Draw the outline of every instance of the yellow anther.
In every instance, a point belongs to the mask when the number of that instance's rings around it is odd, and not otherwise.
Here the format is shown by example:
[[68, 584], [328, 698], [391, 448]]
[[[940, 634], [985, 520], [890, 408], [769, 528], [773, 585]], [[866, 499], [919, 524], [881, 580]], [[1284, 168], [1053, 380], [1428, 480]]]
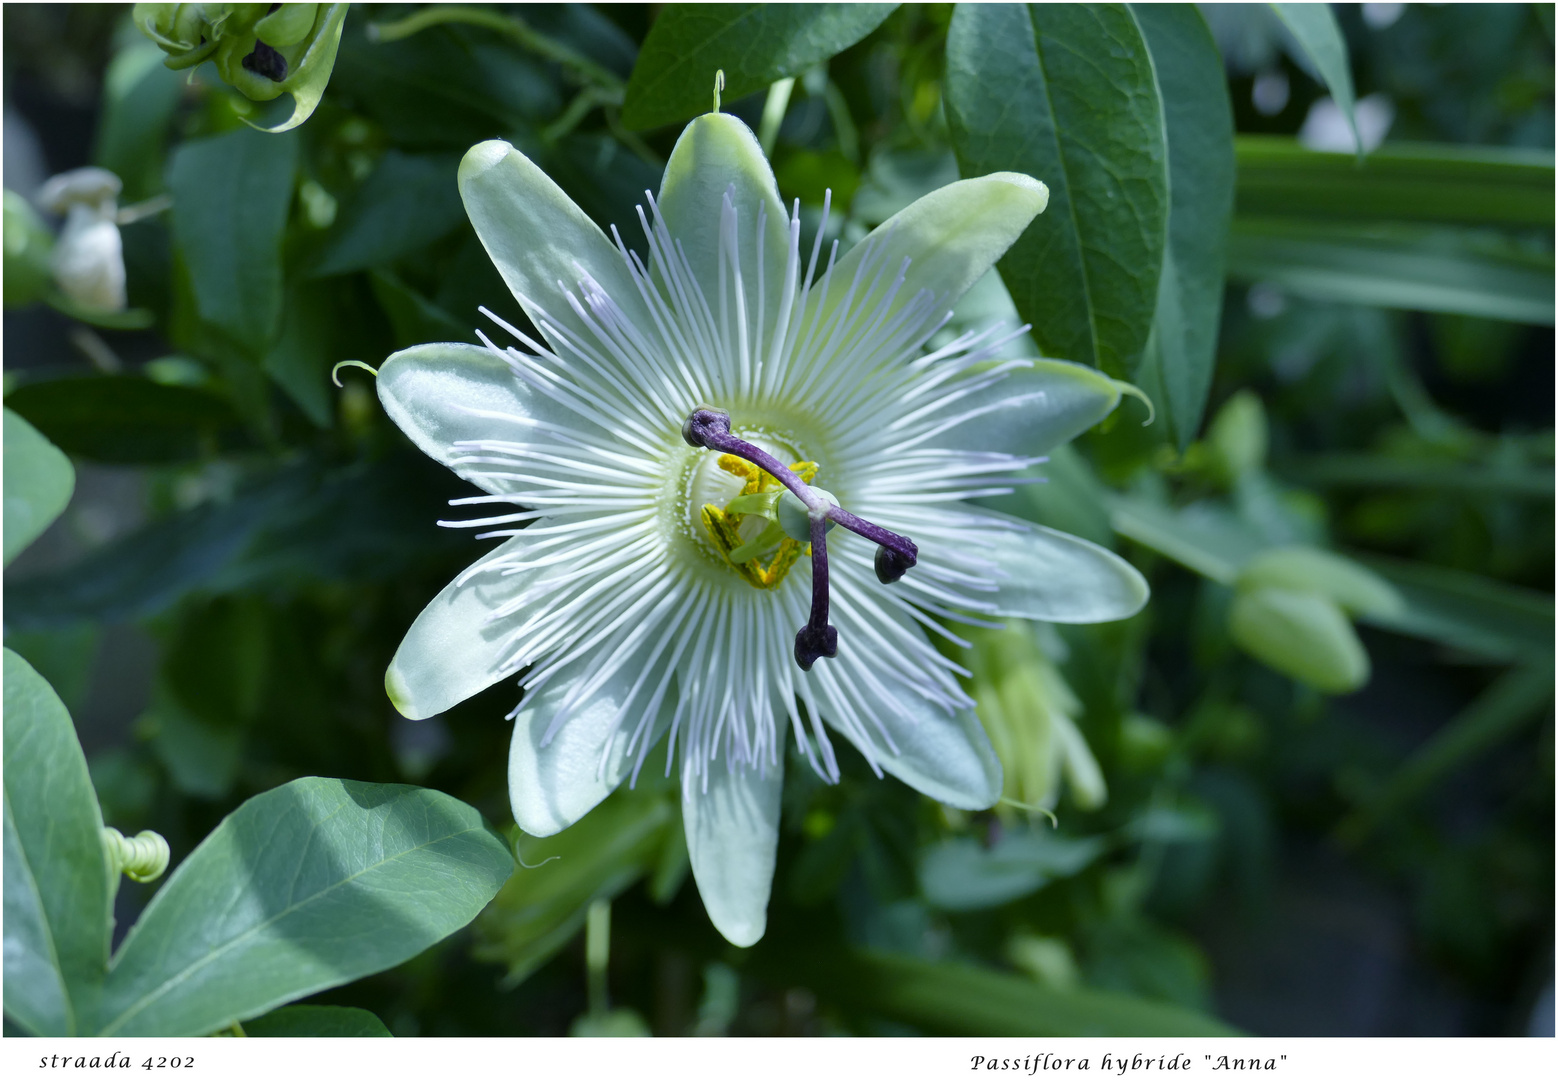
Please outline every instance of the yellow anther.
[[[810, 554], [810, 546], [784, 536], [778, 542], [777, 549], [766, 567], [756, 556], [737, 561], [731, 555], [744, 547], [751, 551], [751, 543], [742, 537], [740, 530], [742, 524], [749, 515], [705, 503], [701, 512], [702, 520], [713, 542], [745, 582], [757, 589], [771, 589], [779, 585], [797, 560]], [[717, 460], [721, 469], [747, 482], [735, 498], [777, 490], [783, 485], [762, 469], [734, 455], [724, 454]], [[810, 483], [818, 471], [817, 463], [808, 461], [792, 463], [789, 470], [805, 483]]]

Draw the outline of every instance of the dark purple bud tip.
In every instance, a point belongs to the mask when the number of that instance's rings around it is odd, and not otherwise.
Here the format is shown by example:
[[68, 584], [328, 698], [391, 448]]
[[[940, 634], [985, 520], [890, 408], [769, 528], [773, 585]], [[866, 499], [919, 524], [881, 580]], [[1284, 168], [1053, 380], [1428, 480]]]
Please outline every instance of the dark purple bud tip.
[[891, 584], [900, 580], [907, 571], [914, 566], [917, 560], [912, 556], [906, 555], [886, 546], [878, 546], [875, 557], [875, 570], [880, 583]]
[[795, 658], [802, 670], [809, 671], [819, 657], [834, 658], [837, 654], [837, 629], [829, 624], [819, 630], [809, 624], [798, 630], [795, 641]]
[[721, 410], [701, 406], [689, 415], [682, 428], [682, 435], [685, 441], [693, 447], [703, 448], [711, 446], [707, 437], [711, 434], [727, 434], [730, 430], [730, 416]]
[[288, 65], [284, 56], [272, 47], [262, 42], [257, 42], [252, 52], [242, 58], [242, 68], [275, 82], [285, 81], [288, 73]]

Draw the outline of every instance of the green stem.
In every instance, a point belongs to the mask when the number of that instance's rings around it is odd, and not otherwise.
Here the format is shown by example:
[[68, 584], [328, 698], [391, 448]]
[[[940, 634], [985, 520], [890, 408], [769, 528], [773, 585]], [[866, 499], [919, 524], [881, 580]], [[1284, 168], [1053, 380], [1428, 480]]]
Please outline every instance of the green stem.
[[587, 86], [576, 95], [559, 118], [542, 131], [542, 137], [545, 141], [553, 142], [570, 133], [595, 107], [603, 105], [621, 105], [622, 96], [620, 93], [596, 86]]
[[795, 82], [794, 77], [779, 80], [771, 84], [766, 98], [759, 130], [759, 141], [765, 156], [771, 158], [778, 134], [789, 103]]
[[603, 1016], [608, 1012], [607, 980], [610, 946], [610, 900], [594, 900], [588, 908], [586, 926], [586, 946], [587, 988], [589, 1013], [594, 1016]]
[[461, 5], [434, 5], [394, 22], [369, 24], [368, 33], [370, 40], [383, 43], [401, 40], [436, 25], [456, 23], [478, 26], [503, 34], [531, 52], [556, 62], [573, 71], [585, 81], [622, 92], [626, 85], [616, 75], [568, 47], [536, 31], [518, 17], [505, 15], [484, 7]]

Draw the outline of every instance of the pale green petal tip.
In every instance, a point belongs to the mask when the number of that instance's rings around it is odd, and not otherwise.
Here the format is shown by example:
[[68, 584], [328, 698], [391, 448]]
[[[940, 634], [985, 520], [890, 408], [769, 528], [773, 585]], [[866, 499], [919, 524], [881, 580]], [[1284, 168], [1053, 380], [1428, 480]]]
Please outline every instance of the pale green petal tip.
[[392, 704], [404, 717], [414, 720], [424, 719], [426, 715], [419, 715], [412, 701], [413, 695], [411, 690], [398, 666], [398, 656], [385, 671], [385, 690]]
[[982, 179], [1004, 183], [1032, 193], [1033, 215], [1042, 214], [1047, 208], [1050, 193], [1046, 184], [1026, 174], [1013, 172], [1001, 172], [988, 175]]
[[731, 139], [740, 144], [751, 144], [747, 148], [756, 152], [758, 156], [766, 158], [762, 153], [760, 145], [754, 132], [740, 118], [728, 113], [720, 112], [711, 112], [697, 117], [687, 125], [678, 141], [691, 137], [695, 134], [713, 138]]
[[726, 913], [715, 910], [709, 910], [706, 906], [711, 920], [715, 927], [731, 944], [744, 948], [752, 947], [763, 937], [766, 930], [766, 910], [755, 919], [747, 917], [734, 917]]
[[462, 160], [458, 172], [458, 182], [461, 190], [503, 161], [511, 153], [517, 153], [512, 145], [503, 140], [489, 140], [477, 144], [467, 151]]

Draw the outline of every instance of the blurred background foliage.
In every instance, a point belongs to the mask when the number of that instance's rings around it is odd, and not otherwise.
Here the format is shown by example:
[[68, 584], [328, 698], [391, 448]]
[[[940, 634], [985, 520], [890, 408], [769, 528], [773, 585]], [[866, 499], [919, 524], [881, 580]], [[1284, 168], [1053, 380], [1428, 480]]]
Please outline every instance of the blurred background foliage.
[[[1553, 5], [1334, 5], [1353, 75], [1365, 165], [1311, 55], [1263, 6], [1208, 6], [1237, 131], [1235, 203], [1209, 401], [1139, 428], [1133, 406], [1056, 457], [1006, 508], [1121, 549], [1153, 582], [1152, 604], [1125, 624], [1013, 628], [976, 639], [970, 687], [1007, 766], [1009, 804], [982, 815], [945, 810], [847, 756], [839, 786], [791, 768], [769, 931], [750, 951], [725, 944], [688, 886], [677, 800], [658, 780], [619, 793], [559, 837], [515, 839], [522, 868], [472, 927], [399, 967], [314, 999], [373, 1009], [396, 1035], [496, 1035], [651, 1029], [655, 1034], [1150, 1033], [1238, 1027], [1265, 1034], [1551, 1034], [1553, 922]], [[6, 198], [5, 402], [72, 457], [77, 491], [63, 517], [5, 571], [5, 641], [49, 680], [74, 715], [107, 823], [165, 834], [176, 863], [244, 798], [309, 774], [436, 787], [506, 825], [507, 686], [418, 724], [398, 717], [381, 687], [385, 663], [423, 604], [472, 559], [472, 540], [434, 525], [463, 485], [414, 450], [382, 414], [365, 373], [330, 368], [429, 340], [474, 340], [478, 304], [523, 324], [464, 216], [453, 181], [460, 153], [484, 137], [511, 139], [603, 226], [632, 223], [686, 117], [707, 105], [679, 103], [678, 52], [648, 37], [656, 6], [512, 5], [444, 13], [356, 4], [347, 16], [328, 89], [305, 125], [272, 136], [291, 103], [251, 103], [204, 68], [170, 72], [121, 6], [5, 5], [5, 189], [28, 199], [52, 173], [96, 163], [122, 178], [127, 295], [125, 311], [86, 313], [63, 298], [12, 308], [13, 237], [48, 220]], [[728, 68], [727, 107], [761, 133], [785, 197], [801, 199], [806, 228], [849, 243], [976, 157], [944, 101], [960, 50], [951, 4], [838, 11], [853, 45], [790, 56], [787, 70]], [[1023, 280], [989, 278], [958, 308], [960, 322], [1027, 313]], [[156, 887], [125, 881], [116, 898], [125, 928]]]

